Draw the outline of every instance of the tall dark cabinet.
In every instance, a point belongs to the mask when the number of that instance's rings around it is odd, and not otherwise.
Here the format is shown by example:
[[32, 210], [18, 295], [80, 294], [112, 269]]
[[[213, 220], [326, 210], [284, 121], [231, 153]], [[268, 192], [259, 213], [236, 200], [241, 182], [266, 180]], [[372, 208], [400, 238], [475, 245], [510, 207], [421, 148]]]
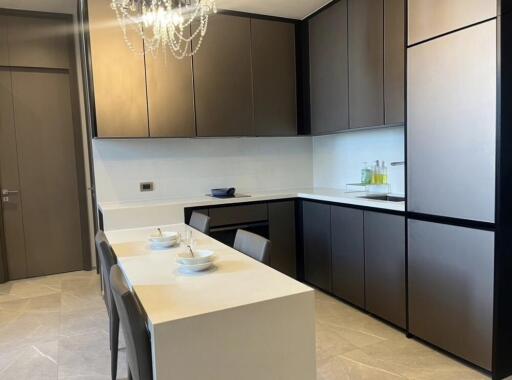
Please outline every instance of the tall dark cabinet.
[[384, 3], [384, 124], [388, 125], [393, 124], [404, 123], [405, 93], [405, 84], [404, 80], [405, 74], [405, 0], [385, 0]]
[[254, 135], [259, 136], [292, 136], [297, 134], [297, 103], [296, 80], [295, 37], [295, 24], [288, 22], [251, 18], [251, 45], [254, 105]]
[[180, 60], [176, 59], [170, 51], [159, 51], [155, 54], [146, 54], [146, 76], [148, 111], [150, 131], [150, 137], [192, 137], [196, 135], [195, 126], [195, 119], [192, 62], [192, 57], [185, 57]]
[[270, 266], [275, 269], [291, 277], [296, 278], [297, 274], [296, 245], [296, 225], [295, 200], [289, 200], [291, 201], [273, 202], [268, 203], [269, 238], [272, 242], [270, 260]]
[[332, 290], [334, 294], [360, 307], [364, 308], [365, 304], [365, 295], [364, 280], [365, 276], [364, 227], [363, 211], [349, 208], [332, 206], [331, 211], [332, 271], [333, 282], [332, 286]]
[[7, 66], [9, 65], [8, 54], [8, 37], [7, 26], [8, 18], [5, 16], [0, 16], [0, 66]]
[[194, 66], [197, 135], [202, 137], [219, 136], [250, 136], [253, 132], [253, 100], [251, 66], [251, 27], [249, 18], [218, 14], [210, 17], [207, 34], [201, 47], [193, 58]]
[[347, 0], [342, 0], [328, 8], [309, 20], [310, 83], [311, 121], [311, 133], [315, 135], [330, 133], [348, 129], [349, 125], [348, 76], [349, 76], [348, 65], [347, 10]]
[[331, 291], [331, 209], [329, 205], [315, 202], [304, 201], [302, 204], [304, 258], [305, 280], [317, 287], [324, 290]]
[[350, 128], [370, 127], [384, 124], [384, 96], [383, 63], [384, 56], [383, 35], [383, 0], [348, 0], [348, 7], [349, 77]]

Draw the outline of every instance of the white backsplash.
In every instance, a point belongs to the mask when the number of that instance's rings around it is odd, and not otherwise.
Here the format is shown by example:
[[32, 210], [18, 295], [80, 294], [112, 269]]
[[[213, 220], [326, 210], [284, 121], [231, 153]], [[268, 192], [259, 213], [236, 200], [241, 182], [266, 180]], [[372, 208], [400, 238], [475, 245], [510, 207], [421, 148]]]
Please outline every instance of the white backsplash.
[[[115, 202], [149, 200], [204, 195], [212, 188], [231, 186], [236, 187], [239, 192], [250, 191], [264, 191], [297, 188], [311, 187], [313, 182], [312, 153], [311, 137], [291, 137], [289, 138], [242, 138], [111, 140], [93, 140], [93, 148], [97, 194], [99, 202]], [[154, 191], [145, 193], [139, 192], [139, 182], [154, 181]]]
[[[359, 182], [362, 163], [383, 159], [388, 167], [389, 179], [392, 193], [404, 193], [404, 166], [390, 167], [390, 162], [404, 160], [404, 131], [402, 127], [393, 128], [359, 131], [315, 137], [263, 138], [162, 139], [118, 140], [93, 140], [93, 148], [97, 195], [100, 202], [117, 202], [151, 200], [196, 196], [206, 194], [211, 188], [233, 186], [240, 192], [266, 191], [316, 187], [346, 190], [346, 183]], [[154, 182], [154, 191], [143, 193], [139, 191], [139, 183]]]
[[356, 131], [333, 135], [313, 137], [313, 159], [314, 187], [320, 187], [346, 189], [346, 184], [360, 182], [363, 163], [367, 162], [372, 164], [377, 160], [384, 160], [388, 169], [388, 181], [391, 186], [391, 192], [399, 194], [405, 194], [405, 166], [390, 167], [390, 162], [404, 161], [404, 128], [400, 127]]

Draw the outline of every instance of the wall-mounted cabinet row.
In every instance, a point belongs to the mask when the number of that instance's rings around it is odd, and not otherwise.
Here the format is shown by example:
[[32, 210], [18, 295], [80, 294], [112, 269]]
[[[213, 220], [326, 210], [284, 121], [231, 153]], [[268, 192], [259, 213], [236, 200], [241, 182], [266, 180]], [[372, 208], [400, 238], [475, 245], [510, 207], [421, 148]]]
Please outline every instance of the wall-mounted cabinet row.
[[404, 40], [405, 10], [405, 0], [341, 0], [313, 17], [309, 22], [310, 77], [311, 131], [314, 135], [337, 132], [349, 129], [399, 124], [404, 122], [404, 60], [405, 44]]
[[[156, 54], [137, 54], [126, 46], [121, 29], [117, 25], [114, 13], [105, 0], [88, 0], [88, 16], [90, 24], [91, 76], [96, 118], [96, 137], [178, 137], [247, 136], [288, 136], [297, 134], [297, 107], [295, 41], [295, 23], [219, 14], [210, 17], [207, 34], [197, 54], [182, 60], [175, 59], [170, 52], [160, 51]], [[135, 51], [143, 51], [143, 40], [130, 30], [129, 38]]]
[[362, 210], [307, 201], [303, 201], [302, 206], [305, 281], [316, 286], [399, 326], [405, 329], [405, 318], [406, 314], [405, 303], [406, 298], [405, 289], [405, 220], [404, 216]]

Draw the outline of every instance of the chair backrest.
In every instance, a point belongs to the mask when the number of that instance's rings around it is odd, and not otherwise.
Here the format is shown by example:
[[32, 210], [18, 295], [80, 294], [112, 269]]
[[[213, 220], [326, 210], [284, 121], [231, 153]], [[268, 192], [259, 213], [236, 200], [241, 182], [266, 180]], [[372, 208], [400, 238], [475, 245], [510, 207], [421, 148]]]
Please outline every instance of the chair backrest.
[[152, 360], [149, 333], [147, 329], [144, 316], [139, 306], [135, 296], [128, 286], [124, 275], [118, 265], [114, 265], [111, 269], [110, 275], [113, 297], [119, 314], [120, 322], [125, 338], [128, 367], [134, 380], [152, 380]]
[[210, 229], [210, 217], [201, 213], [193, 211], [189, 223], [190, 226], [199, 231], [207, 235], [209, 235]]
[[115, 308], [113, 302], [110, 281], [110, 271], [112, 266], [116, 264], [115, 256], [109, 243], [104, 232], [100, 230], [96, 233], [95, 241], [98, 253], [101, 277], [102, 277], [103, 288], [105, 297], [105, 300], [110, 316]]
[[269, 264], [271, 243], [269, 240], [263, 237], [247, 231], [239, 229], [236, 234], [234, 245], [234, 249], [235, 249], [265, 264]]

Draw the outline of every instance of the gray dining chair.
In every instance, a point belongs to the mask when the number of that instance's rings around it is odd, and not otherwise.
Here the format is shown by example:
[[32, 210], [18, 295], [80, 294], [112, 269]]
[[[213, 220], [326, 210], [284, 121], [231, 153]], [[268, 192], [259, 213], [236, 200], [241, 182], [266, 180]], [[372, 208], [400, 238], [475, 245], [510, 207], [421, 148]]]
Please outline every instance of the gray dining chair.
[[201, 213], [193, 211], [188, 225], [199, 231], [207, 235], [209, 235], [210, 231], [210, 217]]
[[130, 289], [124, 275], [118, 265], [114, 265], [111, 269], [110, 278], [114, 300], [117, 307], [122, 328], [126, 343], [126, 353], [128, 368], [128, 380], [152, 380], [152, 359], [149, 333], [147, 329], [144, 315], [140, 308], [134, 293]]
[[109, 333], [110, 337], [111, 363], [111, 376], [113, 380], [117, 379], [117, 367], [119, 343], [119, 316], [113, 299], [110, 281], [110, 271], [112, 266], [116, 264], [115, 256], [104, 232], [100, 230], [97, 233], [95, 239], [100, 265], [100, 271], [102, 280], [104, 297], [108, 313], [110, 329]]
[[271, 242], [267, 239], [263, 237], [253, 233], [244, 230], [238, 229], [236, 235], [233, 248], [255, 259], [256, 260], [269, 265], [270, 256]]

